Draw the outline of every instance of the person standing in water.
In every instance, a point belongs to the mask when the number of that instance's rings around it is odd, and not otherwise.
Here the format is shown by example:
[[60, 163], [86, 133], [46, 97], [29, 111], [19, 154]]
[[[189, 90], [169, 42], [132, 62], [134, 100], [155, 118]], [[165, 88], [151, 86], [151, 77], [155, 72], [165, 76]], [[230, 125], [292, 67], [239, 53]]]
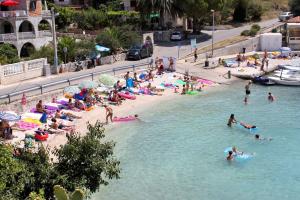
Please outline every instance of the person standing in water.
[[269, 92], [268, 95], [268, 100], [271, 102], [273, 102], [275, 99], [271, 92]]
[[232, 125], [233, 123], [237, 123], [236, 118], [235, 120], [234, 114], [231, 114], [227, 124], [227, 126], [232, 127]]
[[250, 92], [250, 87], [252, 82], [250, 80], [247, 85], [245, 87], [245, 91], [246, 95], [250, 95], [251, 91]]
[[226, 156], [227, 161], [231, 161], [234, 160], [233, 152], [231, 151], [229, 151], [228, 154], [227, 158]]

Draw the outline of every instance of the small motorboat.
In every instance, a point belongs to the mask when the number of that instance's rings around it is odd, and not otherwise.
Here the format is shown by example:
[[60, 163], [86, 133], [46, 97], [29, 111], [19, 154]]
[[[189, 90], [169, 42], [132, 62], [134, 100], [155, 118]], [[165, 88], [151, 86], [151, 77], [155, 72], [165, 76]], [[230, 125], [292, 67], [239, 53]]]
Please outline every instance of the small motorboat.
[[275, 85], [276, 83], [270, 80], [268, 77], [264, 76], [257, 76], [253, 78], [253, 82], [256, 83], [264, 85]]
[[290, 86], [300, 86], [300, 78], [282, 78], [275, 76], [269, 76], [268, 79], [276, 83], [276, 84]]

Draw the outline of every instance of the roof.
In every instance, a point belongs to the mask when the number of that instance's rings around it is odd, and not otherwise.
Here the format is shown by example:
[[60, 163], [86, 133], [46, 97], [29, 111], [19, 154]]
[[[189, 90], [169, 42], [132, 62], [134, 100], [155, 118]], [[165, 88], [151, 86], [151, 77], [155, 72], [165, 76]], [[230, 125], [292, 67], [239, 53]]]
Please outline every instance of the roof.
[[292, 18], [287, 21], [287, 23], [300, 23], [300, 16], [299, 16]]

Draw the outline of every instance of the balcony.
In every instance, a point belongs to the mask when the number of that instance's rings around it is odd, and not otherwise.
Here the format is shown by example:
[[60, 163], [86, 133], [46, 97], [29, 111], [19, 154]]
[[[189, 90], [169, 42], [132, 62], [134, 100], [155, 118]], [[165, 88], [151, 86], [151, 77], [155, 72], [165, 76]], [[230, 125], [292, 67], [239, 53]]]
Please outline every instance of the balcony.
[[50, 31], [39, 31], [38, 33], [38, 37], [52, 37], [52, 32]]
[[51, 11], [49, 10], [42, 10], [42, 17], [46, 18], [50, 18], [51, 16]]
[[7, 34], [0, 34], [0, 42], [4, 42], [15, 41], [17, 40], [16, 34], [14, 33], [11, 33]]
[[18, 33], [19, 39], [32, 39], [36, 38], [36, 36], [34, 32], [20, 32]]
[[28, 15], [28, 13], [24, 10], [19, 10], [15, 11], [1, 11], [0, 14], [0, 18], [14, 18], [23, 17], [27, 17]]

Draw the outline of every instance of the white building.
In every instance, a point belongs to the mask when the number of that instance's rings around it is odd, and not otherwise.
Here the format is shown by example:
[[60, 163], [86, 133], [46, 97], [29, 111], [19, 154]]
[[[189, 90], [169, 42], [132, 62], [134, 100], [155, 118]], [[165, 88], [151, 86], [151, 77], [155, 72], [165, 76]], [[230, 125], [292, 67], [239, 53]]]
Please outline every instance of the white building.
[[41, 0], [21, 0], [19, 5], [10, 7], [0, 6], [0, 43], [9, 43], [17, 49], [20, 56], [28, 56], [29, 52], [28, 49], [38, 49], [52, 40], [52, 34], [51, 30], [52, 24], [50, 11], [42, 10], [42, 5]]
[[286, 37], [287, 43], [289, 47], [293, 50], [300, 50], [300, 16], [293, 18], [289, 20], [288, 21], [286, 25], [287, 34]]

